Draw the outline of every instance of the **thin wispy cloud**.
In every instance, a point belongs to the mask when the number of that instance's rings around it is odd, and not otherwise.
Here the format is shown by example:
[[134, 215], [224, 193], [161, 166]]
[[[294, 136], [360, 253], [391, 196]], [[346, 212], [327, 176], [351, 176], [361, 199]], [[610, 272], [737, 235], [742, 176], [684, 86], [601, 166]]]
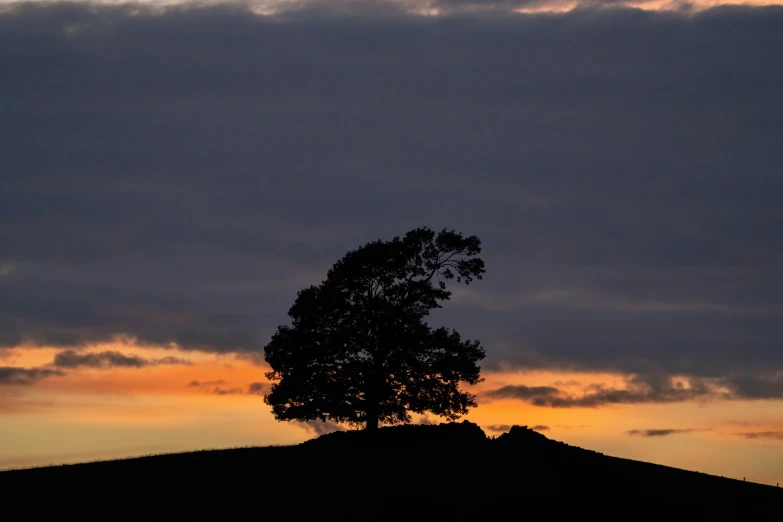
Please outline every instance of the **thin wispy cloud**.
[[664, 437], [674, 435], [690, 433], [702, 430], [690, 429], [646, 429], [640, 430], [636, 429], [634, 430], [630, 430], [626, 433], [631, 436], [639, 436], [651, 438], [658, 437]]
[[232, 388], [228, 389], [218, 388], [214, 388], [211, 393], [215, 395], [236, 395], [243, 394], [246, 392], [241, 388]]
[[747, 439], [752, 440], [762, 440], [783, 441], [783, 431], [762, 431], [758, 432], [746, 432], [737, 434]]
[[[484, 429], [496, 433], [507, 432], [514, 426], [509, 424], [493, 424], [491, 425], [484, 426]], [[529, 428], [539, 432], [550, 430], [550, 427], [545, 425], [535, 425]]]
[[211, 381], [202, 381], [194, 380], [190, 381], [187, 385], [189, 387], [218, 386], [223, 385], [227, 382], [222, 379]]
[[222, 396], [229, 395], [255, 395], [262, 396], [269, 392], [270, 388], [270, 384], [265, 382], [255, 382], [251, 383], [245, 388], [236, 386], [230, 387], [225, 387], [228, 383], [226, 380], [220, 379], [211, 381], [203, 381], [193, 380], [188, 383], [187, 387], [200, 389], [205, 393]]
[[484, 429], [489, 431], [498, 433], [502, 432], [506, 432], [510, 430], [512, 426], [513, 425], [505, 424], [494, 424], [490, 425], [487, 425], [483, 427]]

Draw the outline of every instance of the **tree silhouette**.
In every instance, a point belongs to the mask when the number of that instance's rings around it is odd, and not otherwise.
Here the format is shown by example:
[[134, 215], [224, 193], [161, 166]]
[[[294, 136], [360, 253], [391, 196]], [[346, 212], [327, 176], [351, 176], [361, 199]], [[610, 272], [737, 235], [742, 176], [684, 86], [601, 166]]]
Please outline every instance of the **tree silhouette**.
[[322, 420], [366, 426], [368, 430], [377, 429], [380, 423], [397, 424], [411, 421], [410, 412], [428, 412], [454, 420], [475, 405], [475, 396], [459, 389], [459, 383], [477, 384], [482, 381], [477, 363], [486, 355], [479, 341], [462, 340], [456, 331], [444, 328], [432, 329], [422, 319], [451, 296], [445, 281], [468, 284], [485, 273], [483, 260], [477, 257], [481, 250], [477, 236], [465, 237], [451, 229], [436, 233], [424, 226], [410, 231], [402, 238], [371, 242], [347, 254], [330, 269], [324, 282], [300, 291], [288, 314], [293, 320], [291, 326], [280, 325], [265, 349], [265, 358], [272, 370], [265, 375], [272, 383], [271, 392], [263, 397], [277, 420]]

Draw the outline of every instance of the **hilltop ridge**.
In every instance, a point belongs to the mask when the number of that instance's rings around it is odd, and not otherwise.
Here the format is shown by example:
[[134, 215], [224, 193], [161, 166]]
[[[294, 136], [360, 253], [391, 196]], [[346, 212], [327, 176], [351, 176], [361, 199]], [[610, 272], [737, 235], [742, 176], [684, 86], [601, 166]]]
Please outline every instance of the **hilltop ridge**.
[[140, 499], [158, 498], [172, 507], [173, 498], [160, 497], [162, 491], [184, 491], [204, 505], [219, 505], [222, 499], [238, 499], [247, 493], [267, 499], [298, 498], [295, 508], [300, 514], [350, 500], [381, 506], [396, 502], [422, 502], [431, 513], [460, 515], [480, 505], [491, 511], [513, 509], [520, 498], [558, 497], [571, 498], [575, 495], [587, 495], [593, 500], [604, 498], [658, 498], [657, 502], [700, 505], [703, 513], [705, 500], [712, 506], [748, 506], [743, 499], [753, 497], [753, 509], [765, 509], [767, 497], [780, 507], [783, 489], [722, 478], [684, 470], [608, 456], [551, 439], [527, 427], [514, 425], [507, 433], [490, 438], [475, 424], [466, 421], [436, 425], [409, 425], [381, 428], [374, 432], [356, 431], [334, 432], [294, 445], [205, 451], [145, 457], [121, 460], [0, 472], [0, 490], [9, 497], [33, 490], [48, 495], [116, 494], [120, 491]]

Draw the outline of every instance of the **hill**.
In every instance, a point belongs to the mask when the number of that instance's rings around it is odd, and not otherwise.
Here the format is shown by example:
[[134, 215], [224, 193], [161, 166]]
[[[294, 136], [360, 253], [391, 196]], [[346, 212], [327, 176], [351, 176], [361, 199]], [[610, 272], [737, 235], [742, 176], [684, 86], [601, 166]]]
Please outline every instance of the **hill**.
[[382, 428], [375, 434], [359, 431], [330, 433], [298, 445], [204, 451], [0, 472], [0, 491], [8, 500], [34, 492], [42, 498], [116, 499], [124, 510], [141, 510], [159, 514], [168, 509], [182, 517], [204, 515], [202, 510], [246, 504], [260, 513], [284, 512], [297, 517], [339, 512], [348, 515], [362, 513], [372, 519], [419, 515], [462, 518], [473, 512], [484, 515], [527, 512], [545, 497], [547, 509], [574, 509], [578, 505], [617, 509], [634, 499], [645, 499], [645, 511], [672, 504], [699, 506], [699, 513], [725, 514], [727, 508], [740, 508], [745, 512], [768, 509], [775, 519], [783, 502], [783, 489], [613, 457], [558, 442], [520, 425], [496, 438], [488, 438], [477, 425], [467, 422], [426, 426], [402, 426]]

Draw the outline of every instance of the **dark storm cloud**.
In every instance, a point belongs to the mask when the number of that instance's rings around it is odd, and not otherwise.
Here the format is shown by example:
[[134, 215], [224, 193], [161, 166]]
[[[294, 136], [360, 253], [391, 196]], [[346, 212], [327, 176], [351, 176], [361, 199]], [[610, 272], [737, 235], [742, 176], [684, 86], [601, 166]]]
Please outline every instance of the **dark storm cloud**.
[[[5, 145], [0, 161], [0, 346], [12, 346], [24, 341], [70, 347], [126, 334], [140, 342], [257, 356], [302, 286], [320, 282], [335, 259], [366, 241], [399, 235], [416, 226], [451, 227], [482, 238], [488, 275], [432, 315], [432, 322], [458, 327], [464, 337], [481, 339], [489, 352], [484, 369], [498, 368], [501, 361], [516, 367], [616, 371], [647, 376], [679, 374], [732, 379], [732, 395], [779, 396], [775, 372], [783, 371], [783, 216], [780, 212], [783, 117], [783, 9], [735, 7], [690, 14], [619, 9], [582, 9], [561, 15], [412, 17], [388, 7], [322, 6], [265, 19], [234, 7], [175, 9], [156, 17], [144, 11], [129, 17], [129, 7], [59, 5], [14, 7], [0, 17], [0, 139]], [[597, 390], [588, 395], [595, 404], [679, 400], [694, 392]], [[542, 401], [566, 400], [560, 394], [538, 397]]]
[[631, 430], [626, 433], [632, 436], [637, 435], [645, 437], [663, 437], [676, 434], [690, 433], [697, 430], [691, 429], [647, 429], [643, 430]]
[[0, 367], [0, 385], [31, 385], [41, 379], [52, 376], [61, 376], [65, 374], [58, 370], [51, 369], [33, 368], [7, 367]]
[[150, 359], [134, 355], [126, 355], [120, 352], [114, 351], [105, 351], [97, 353], [82, 353], [72, 350], [66, 350], [56, 354], [53, 363], [54, 366], [60, 368], [81, 368], [106, 369], [122, 367], [129, 368], [141, 368], [150, 366], [171, 365], [189, 365], [193, 363], [186, 359], [169, 356], [155, 359]]
[[724, 379], [725, 384], [734, 395], [741, 398], [752, 399], [778, 399], [783, 398], [783, 373], [779, 373], [771, 375], [733, 375]]

